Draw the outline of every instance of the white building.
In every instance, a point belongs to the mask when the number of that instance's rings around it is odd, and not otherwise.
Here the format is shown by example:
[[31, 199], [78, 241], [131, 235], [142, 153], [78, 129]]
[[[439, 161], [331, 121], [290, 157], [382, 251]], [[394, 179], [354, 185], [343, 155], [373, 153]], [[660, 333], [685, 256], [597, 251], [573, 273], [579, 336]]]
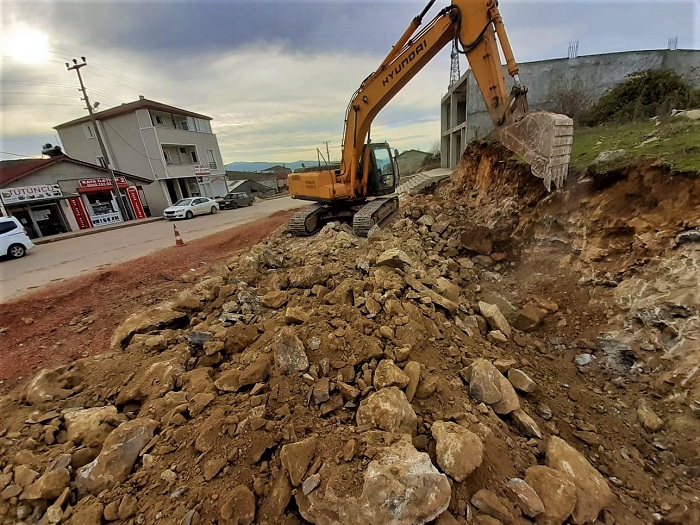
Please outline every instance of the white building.
[[[226, 194], [225, 169], [216, 137], [212, 132], [210, 117], [150, 100], [141, 97], [137, 101], [121, 105], [95, 114], [97, 125], [104, 141], [111, 165], [114, 170], [133, 174], [156, 182], [144, 187], [145, 198], [152, 214], [157, 215], [174, 202], [184, 197], [197, 196], [218, 197]], [[90, 117], [86, 116], [55, 126], [67, 155], [75, 159], [94, 164], [105, 165]]]

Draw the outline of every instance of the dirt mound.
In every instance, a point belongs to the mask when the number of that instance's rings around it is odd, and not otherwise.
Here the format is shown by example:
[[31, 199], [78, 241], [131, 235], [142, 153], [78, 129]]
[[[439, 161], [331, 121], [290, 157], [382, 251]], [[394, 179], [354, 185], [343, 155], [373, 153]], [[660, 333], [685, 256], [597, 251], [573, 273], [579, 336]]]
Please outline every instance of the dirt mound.
[[[699, 274], [692, 262], [700, 251], [696, 186], [691, 177], [678, 183], [685, 192], [677, 197], [663, 191], [664, 176], [640, 167], [602, 188], [591, 179], [544, 200], [540, 182], [487, 145], [474, 146], [452, 180], [432, 196], [413, 196], [402, 203], [403, 217], [360, 240], [346, 226], [330, 223], [315, 237], [300, 240], [276, 234], [166, 303], [128, 317], [113, 336], [111, 352], [37, 374], [21, 391], [0, 399], [0, 521], [87, 523], [423, 523], [594, 523], [690, 523], [698, 519], [698, 422], [694, 376], [669, 376], [693, 350], [678, 352], [680, 338], [690, 343], [698, 310], [689, 280]], [[648, 229], [629, 235], [634, 209], [607, 195], [624, 196], [642, 182], [647, 185], [637, 205]]]

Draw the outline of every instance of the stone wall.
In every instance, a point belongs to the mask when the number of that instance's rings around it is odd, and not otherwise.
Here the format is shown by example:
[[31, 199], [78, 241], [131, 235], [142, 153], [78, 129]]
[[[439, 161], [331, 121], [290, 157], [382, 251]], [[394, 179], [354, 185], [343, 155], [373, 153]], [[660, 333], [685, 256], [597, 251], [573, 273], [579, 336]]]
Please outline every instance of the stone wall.
[[[554, 110], [553, 94], [574, 85], [584, 90], [592, 101], [596, 101], [607, 91], [622, 81], [631, 73], [649, 69], [674, 69], [696, 87], [700, 88], [700, 50], [654, 50], [615, 53], [521, 63], [520, 74], [522, 83], [528, 87], [528, 100], [531, 108]], [[468, 70], [443, 98], [441, 106], [442, 167], [455, 168], [468, 141], [488, 134], [494, 128], [470, 69]], [[510, 79], [504, 66], [504, 75]]]

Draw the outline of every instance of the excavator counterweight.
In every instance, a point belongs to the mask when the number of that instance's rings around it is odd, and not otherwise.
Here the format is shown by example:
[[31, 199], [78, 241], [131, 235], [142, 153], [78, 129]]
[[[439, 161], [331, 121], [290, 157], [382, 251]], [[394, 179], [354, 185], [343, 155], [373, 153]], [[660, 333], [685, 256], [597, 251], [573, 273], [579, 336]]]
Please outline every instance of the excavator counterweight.
[[[378, 224], [398, 208], [398, 198], [393, 195], [399, 180], [396, 161], [388, 144], [375, 144], [368, 140], [371, 123], [382, 108], [448, 43], [454, 42], [456, 49], [466, 57], [494, 126], [494, 132], [501, 142], [531, 165], [533, 174], [542, 179], [548, 190], [561, 187], [567, 175], [573, 135], [573, 121], [569, 116], [528, 109], [527, 90], [520, 82], [519, 73], [496, 0], [454, 0], [421, 29], [422, 19], [436, 1], [431, 0], [421, 14], [415, 17], [377, 69], [365, 79], [351, 98], [346, 113], [340, 169], [321, 169], [315, 173], [294, 173], [289, 176], [289, 186], [292, 197], [321, 203], [295, 214], [290, 221], [290, 229], [294, 235], [311, 235], [327, 220], [352, 217], [356, 235], [365, 235], [373, 224]], [[501, 51], [505, 59], [508, 73], [513, 79], [513, 88], [508, 92], [500, 60]]]

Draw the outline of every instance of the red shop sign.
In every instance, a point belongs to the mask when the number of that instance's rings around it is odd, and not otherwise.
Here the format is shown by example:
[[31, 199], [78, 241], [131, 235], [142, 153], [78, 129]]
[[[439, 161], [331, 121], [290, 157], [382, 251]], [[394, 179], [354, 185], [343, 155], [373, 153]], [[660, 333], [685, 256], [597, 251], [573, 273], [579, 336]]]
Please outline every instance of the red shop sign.
[[[82, 193], [86, 191], [101, 191], [113, 189], [113, 184], [111, 178], [102, 178], [80, 179], [79, 181], [79, 191], [84, 190], [80, 192]], [[128, 183], [124, 176], [119, 176], [115, 177], [119, 188], [128, 188]]]
[[68, 199], [67, 199], [75, 218], [80, 230], [91, 228], [92, 224], [83, 202], [80, 197], [73, 197]]
[[133, 187], [129, 187], [127, 190], [127, 195], [135, 214], [136, 219], [142, 219], [146, 218], [145, 212], [141, 203], [137, 189]]

